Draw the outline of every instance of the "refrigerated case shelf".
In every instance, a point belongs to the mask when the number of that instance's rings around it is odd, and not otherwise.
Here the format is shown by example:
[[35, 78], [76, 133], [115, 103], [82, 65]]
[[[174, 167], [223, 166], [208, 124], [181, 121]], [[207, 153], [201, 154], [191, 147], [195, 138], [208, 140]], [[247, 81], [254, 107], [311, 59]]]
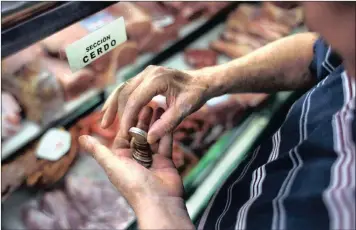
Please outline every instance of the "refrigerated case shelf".
[[40, 137], [50, 128], [60, 126], [67, 127], [95, 109], [99, 104], [103, 103], [104, 99], [104, 94], [102, 90], [95, 89], [91, 89], [83, 94], [78, 98], [65, 104], [63, 110], [54, 117], [51, 122], [43, 126], [31, 121], [25, 120], [22, 125], [23, 125], [22, 129], [18, 133], [13, 136], [2, 142], [1, 153], [1, 161], [5, 160]]

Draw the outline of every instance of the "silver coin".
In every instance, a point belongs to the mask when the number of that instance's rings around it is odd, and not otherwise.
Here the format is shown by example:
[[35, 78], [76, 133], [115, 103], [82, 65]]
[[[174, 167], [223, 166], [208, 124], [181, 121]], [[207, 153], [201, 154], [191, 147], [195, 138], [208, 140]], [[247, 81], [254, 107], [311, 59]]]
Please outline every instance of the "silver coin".
[[147, 143], [147, 132], [144, 131], [136, 127], [131, 127], [129, 130], [129, 134], [136, 139], [134, 140], [138, 142], [141, 143]]

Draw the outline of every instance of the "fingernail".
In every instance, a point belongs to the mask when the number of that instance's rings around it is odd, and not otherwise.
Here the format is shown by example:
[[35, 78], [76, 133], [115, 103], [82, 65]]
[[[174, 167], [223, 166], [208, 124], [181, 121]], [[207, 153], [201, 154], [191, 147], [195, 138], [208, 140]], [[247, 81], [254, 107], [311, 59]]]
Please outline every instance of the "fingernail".
[[149, 144], [153, 144], [157, 141], [158, 137], [156, 135], [148, 133], [147, 140], [147, 141]]

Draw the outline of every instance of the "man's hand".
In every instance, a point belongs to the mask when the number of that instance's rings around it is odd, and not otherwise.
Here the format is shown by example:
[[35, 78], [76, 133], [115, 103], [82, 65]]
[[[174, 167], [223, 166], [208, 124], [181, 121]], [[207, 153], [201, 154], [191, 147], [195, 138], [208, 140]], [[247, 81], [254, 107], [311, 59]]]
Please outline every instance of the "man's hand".
[[[146, 229], [165, 229], [169, 228], [190, 229], [194, 228], [187, 213], [183, 198], [183, 186], [181, 178], [172, 161], [172, 134], [166, 134], [159, 142], [151, 146], [152, 151], [154, 152], [152, 165], [150, 169], [146, 169], [131, 158], [132, 154], [130, 148], [129, 139], [119, 138], [118, 140], [120, 148], [115, 149], [112, 151], [101, 144], [94, 138], [89, 136], [80, 136], [80, 143], [88, 152], [92, 153], [94, 157], [104, 169], [113, 185], [118, 189], [132, 207], [137, 215], [140, 227]], [[144, 107], [140, 114], [136, 127], [148, 131], [150, 125], [159, 118], [164, 111], [159, 109], [156, 113], [156, 117], [152, 117], [152, 109], [148, 107]]]
[[114, 120], [118, 112], [120, 120], [120, 131], [114, 143], [114, 148], [120, 148], [119, 139], [128, 138], [128, 131], [137, 121], [137, 115], [141, 109], [151, 101], [153, 97], [160, 94], [166, 97], [167, 101], [167, 109], [162, 116], [150, 129], [148, 133], [148, 141], [151, 145], [167, 134], [172, 132], [177, 125], [187, 116], [201, 107], [208, 99], [207, 91], [209, 87], [201, 77], [193, 77], [189, 71], [184, 72], [163, 67], [153, 66], [149, 66], [137, 76], [129, 81], [123, 86], [119, 86], [110, 96], [103, 107], [104, 113], [102, 123], [102, 127], [106, 129]]

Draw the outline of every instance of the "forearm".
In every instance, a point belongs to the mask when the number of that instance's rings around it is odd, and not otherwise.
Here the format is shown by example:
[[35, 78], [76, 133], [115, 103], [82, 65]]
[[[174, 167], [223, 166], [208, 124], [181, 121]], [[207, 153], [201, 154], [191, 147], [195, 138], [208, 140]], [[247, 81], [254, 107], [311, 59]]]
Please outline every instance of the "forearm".
[[182, 198], [170, 198], [165, 200], [161, 198], [158, 201], [153, 198], [142, 202], [134, 208], [138, 221], [139, 228], [142, 229], [195, 229], [195, 228], [187, 212], [186, 207]]
[[304, 33], [302, 34], [292, 35], [269, 44], [243, 57], [234, 60], [225, 64], [201, 69], [194, 72], [194, 76], [201, 76], [202, 80], [208, 85], [209, 96], [216, 96], [228, 93], [257, 92], [273, 92], [287, 90], [293, 90], [303, 88], [308, 88], [315, 84], [315, 80], [311, 75], [309, 69], [313, 56], [313, 46], [318, 36], [313, 33]]

